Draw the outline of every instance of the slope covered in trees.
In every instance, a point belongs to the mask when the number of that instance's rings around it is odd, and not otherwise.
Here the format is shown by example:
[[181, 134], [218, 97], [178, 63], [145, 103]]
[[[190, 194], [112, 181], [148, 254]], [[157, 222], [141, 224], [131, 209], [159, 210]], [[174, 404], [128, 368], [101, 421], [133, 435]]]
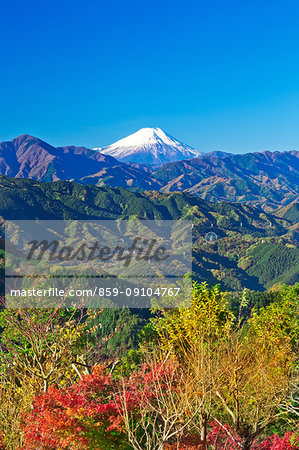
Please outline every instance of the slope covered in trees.
[[[154, 191], [147, 191], [142, 194], [118, 188], [87, 186], [71, 182], [58, 181], [51, 183], [41, 183], [37, 181], [0, 177], [0, 216], [5, 219], [79, 219], [83, 220], [94, 219], [128, 219], [132, 218], [147, 219], [188, 219], [193, 221], [193, 266], [194, 278], [198, 281], [207, 281], [211, 284], [219, 283], [228, 290], [239, 290], [244, 287], [261, 290], [280, 283], [292, 283], [297, 281], [298, 250], [297, 246], [295, 224], [288, 219], [265, 213], [257, 208], [235, 203], [214, 203], [205, 201], [185, 192], [164, 194]], [[211, 231], [215, 232], [218, 238], [217, 242], [210, 244], [206, 242], [205, 235]]]

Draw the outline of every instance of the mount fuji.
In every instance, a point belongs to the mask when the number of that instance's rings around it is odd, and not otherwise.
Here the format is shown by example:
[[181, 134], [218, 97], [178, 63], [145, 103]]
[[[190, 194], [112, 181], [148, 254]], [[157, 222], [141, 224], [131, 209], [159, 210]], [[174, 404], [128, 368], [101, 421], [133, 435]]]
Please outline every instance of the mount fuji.
[[120, 161], [144, 164], [158, 165], [175, 161], [191, 159], [203, 155], [203, 154], [191, 147], [181, 142], [169, 135], [159, 128], [143, 128], [138, 131], [106, 147], [93, 149], [100, 151], [102, 154], [111, 156]]

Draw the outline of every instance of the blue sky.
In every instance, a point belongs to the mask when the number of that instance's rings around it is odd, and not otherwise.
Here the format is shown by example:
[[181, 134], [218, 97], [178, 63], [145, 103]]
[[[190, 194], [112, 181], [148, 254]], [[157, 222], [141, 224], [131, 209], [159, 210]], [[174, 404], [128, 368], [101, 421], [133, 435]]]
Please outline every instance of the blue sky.
[[8, 140], [25, 133], [35, 135], [55, 145], [75, 144], [92, 147], [106, 145], [143, 127], [160, 127], [177, 138], [203, 151], [218, 150], [237, 152], [299, 149], [299, 29], [298, 25], [299, 1], [252, 0], [240, 1], [163, 0], [93, 1], [31, 1], [22, 1], [1, 2], [0, 11], [0, 141]]

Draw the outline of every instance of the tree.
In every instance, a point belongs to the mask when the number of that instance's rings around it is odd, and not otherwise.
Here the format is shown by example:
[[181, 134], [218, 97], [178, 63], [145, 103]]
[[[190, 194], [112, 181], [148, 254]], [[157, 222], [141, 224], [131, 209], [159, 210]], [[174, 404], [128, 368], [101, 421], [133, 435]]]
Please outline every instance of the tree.
[[63, 448], [75, 450], [100, 448], [104, 450], [117, 449], [130, 449], [126, 442], [125, 434], [120, 429], [119, 423], [118, 406], [115, 401], [116, 384], [106, 366], [96, 366], [90, 375], [84, 375], [75, 385], [65, 388], [59, 388], [51, 386], [47, 392], [43, 393], [35, 398], [32, 411], [27, 414], [25, 429], [25, 442], [24, 449], [46, 448], [51, 449]]
[[191, 413], [188, 408], [189, 402], [188, 397], [192, 394], [191, 390], [192, 386], [186, 384], [182, 368], [172, 359], [162, 361], [154, 354], [148, 356], [147, 362], [143, 364], [139, 370], [134, 372], [127, 378], [122, 378], [118, 400], [122, 426], [134, 450], [160, 450], [165, 449], [167, 444], [179, 443], [182, 439], [188, 433], [196, 412]]
[[260, 316], [254, 311], [248, 325], [243, 326], [231, 333], [228, 339], [221, 348], [220, 368], [221, 374], [216, 393], [219, 402], [218, 411], [218, 417], [225, 423], [229, 424], [233, 430], [240, 438], [240, 448], [245, 450], [250, 449], [253, 443], [269, 425], [277, 420], [281, 403], [287, 399], [291, 388], [291, 383], [295, 373], [295, 366], [296, 356], [294, 350], [294, 344], [295, 338], [298, 334], [298, 325], [294, 319], [295, 307], [295, 301], [287, 297], [279, 302], [270, 305], [262, 310]]
[[[50, 386], [67, 387], [72, 385], [86, 374], [90, 373], [95, 360], [100, 360], [102, 347], [118, 330], [101, 338], [94, 339], [93, 335], [100, 326], [100, 321], [96, 326], [93, 322], [101, 316], [102, 310], [92, 311], [76, 310], [31, 308], [33, 309], [4, 309], [0, 314], [0, 324], [3, 330], [1, 338], [0, 351], [0, 427], [5, 443], [15, 442], [13, 448], [21, 446], [23, 435], [20, 425], [23, 415], [29, 411], [32, 405], [32, 398], [36, 395], [47, 391]], [[90, 323], [94, 324], [91, 328]]]
[[162, 317], [153, 322], [158, 336], [158, 344], [161, 348], [164, 355], [170, 355], [178, 360], [184, 369], [184, 383], [190, 387], [190, 394], [186, 399], [188, 403], [188, 409], [194, 419], [192, 424], [195, 431], [199, 433], [202, 441], [206, 440], [208, 425], [211, 420], [215, 401], [218, 379], [221, 375], [219, 368], [222, 356], [220, 349], [229, 337], [234, 325], [234, 318], [226, 305], [225, 297], [218, 285], [210, 290], [205, 283], [200, 285], [194, 284], [193, 289], [192, 304], [191, 308], [180, 308], [172, 311], [162, 310]]
[[173, 311], [164, 311], [162, 317], [155, 324], [160, 344], [164, 355], [168, 352], [179, 360], [184, 367], [185, 378], [193, 385], [193, 394], [190, 399], [189, 406], [190, 411], [197, 411], [193, 425], [195, 430], [198, 429], [203, 440], [206, 439], [208, 424], [215, 417], [221, 424], [228, 424], [236, 435], [240, 438], [240, 448], [246, 450], [251, 448], [252, 444], [270, 424], [276, 421], [280, 405], [288, 396], [294, 371], [295, 355], [293, 345], [298, 332], [294, 318], [294, 299], [289, 291], [287, 298], [262, 310], [260, 315], [254, 312], [248, 324], [242, 324], [233, 318], [225, 304], [225, 297], [216, 286], [209, 290], [205, 284], [194, 288], [192, 308], [188, 309], [180, 309]]
[[[220, 425], [216, 420], [212, 423], [212, 427], [208, 434], [207, 439], [210, 447], [214, 450], [239, 450], [241, 447], [241, 440], [228, 425]], [[273, 435], [265, 438], [260, 442], [254, 441], [252, 445], [252, 450], [294, 450], [298, 449], [299, 441], [299, 437], [298, 433], [285, 432], [284, 436]]]
[[3, 328], [1, 339], [1, 358], [2, 366], [6, 368], [7, 374], [10, 370], [20, 383], [26, 377], [26, 382], [34, 386], [35, 391], [46, 391], [51, 383], [65, 383], [68, 378], [72, 378], [72, 383], [82, 373], [81, 367], [86, 368], [84, 356], [86, 349], [84, 345], [84, 335], [85, 323], [78, 318], [82, 311], [72, 310], [67, 313], [59, 309], [26, 309], [5, 309], [0, 314], [0, 323]]
[[[4, 368], [2, 368], [0, 383], [0, 449], [15, 449], [22, 448], [24, 442], [23, 440], [24, 434], [22, 431], [22, 427], [24, 412], [29, 410], [32, 403], [32, 396], [35, 394], [29, 384], [27, 384], [27, 390], [23, 389], [17, 379], [11, 374], [5, 374]], [[26, 386], [26, 377], [24, 377], [23, 382]]]

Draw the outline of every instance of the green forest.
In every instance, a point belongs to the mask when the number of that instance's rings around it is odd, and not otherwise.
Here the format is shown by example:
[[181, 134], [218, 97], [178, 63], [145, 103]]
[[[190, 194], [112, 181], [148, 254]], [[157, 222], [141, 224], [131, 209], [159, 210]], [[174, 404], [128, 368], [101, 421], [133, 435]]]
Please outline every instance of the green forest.
[[[207, 281], [210, 285], [219, 284], [225, 289], [235, 291], [245, 288], [262, 291], [283, 283], [294, 284], [298, 279], [299, 252], [298, 247], [298, 213], [292, 212], [292, 218], [284, 218], [284, 213], [279, 215], [269, 214], [248, 205], [224, 202], [216, 203], [205, 201], [185, 192], [165, 194], [154, 191], [146, 191], [142, 193], [134, 193], [121, 188], [86, 186], [71, 182], [61, 181], [50, 183], [44, 183], [26, 179], [14, 179], [3, 176], [0, 179], [0, 217], [7, 220], [46, 220], [95, 220], [135, 219], [162, 220], [191, 220], [193, 224], [193, 279], [198, 282]], [[211, 231], [215, 232], [218, 238], [214, 244], [206, 244], [205, 235]], [[2, 236], [4, 236], [3, 223], [2, 219]]]

